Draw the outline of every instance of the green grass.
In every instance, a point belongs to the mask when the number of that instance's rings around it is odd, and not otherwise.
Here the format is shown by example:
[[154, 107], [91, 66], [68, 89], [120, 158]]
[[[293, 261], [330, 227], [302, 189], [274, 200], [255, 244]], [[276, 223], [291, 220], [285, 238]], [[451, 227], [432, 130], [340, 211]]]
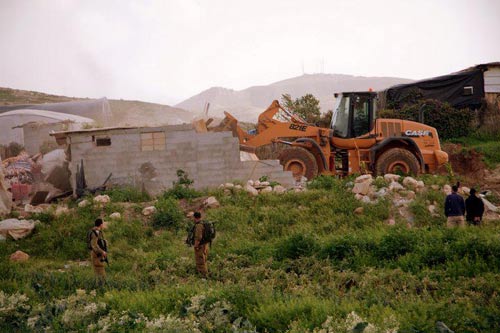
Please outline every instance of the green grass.
[[[398, 332], [434, 332], [436, 321], [441, 321], [456, 332], [496, 332], [500, 322], [500, 221], [489, 221], [482, 228], [446, 229], [444, 217], [432, 217], [426, 210], [426, 200], [438, 202], [437, 211], [442, 212], [443, 194], [430, 190], [419, 197], [410, 208], [416, 216], [413, 228], [406, 228], [406, 222], [398, 218], [398, 225], [390, 227], [384, 223], [392, 208], [389, 200], [366, 206], [355, 200], [343, 181], [332, 178], [319, 178], [306, 193], [268, 194], [254, 197], [238, 192], [225, 196], [220, 190], [205, 194], [215, 195], [221, 204], [220, 208], [207, 211], [207, 218], [216, 223], [218, 233], [209, 255], [211, 278], [206, 281], [196, 277], [193, 250], [184, 244], [185, 234], [179, 209], [171, 196], [162, 199], [157, 205], [163, 215], [144, 220], [139, 216], [112, 222], [105, 232], [110, 250], [107, 286], [103, 290], [96, 287], [91, 267], [81, 265], [88, 257], [85, 236], [95, 217], [121, 209], [121, 205], [77, 207], [69, 214], [57, 217], [49, 213], [36, 216], [42, 221], [31, 236], [19, 241], [8, 240], [0, 244], [0, 331], [40, 331], [47, 325], [55, 331], [100, 331], [106, 326], [110, 332], [136, 331], [183, 332], [224, 332], [310, 332], [324, 327], [332, 332], [345, 332], [356, 324], [373, 326], [378, 333], [398, 328]], [[32, 255], [27, 263], [12, 263], [6, 258], [18, 248]], [[423, 177], [426, 183], [445, 184], [447, 178]], [[354, 209], [363, 205], [365, 214], [353, 215]]]

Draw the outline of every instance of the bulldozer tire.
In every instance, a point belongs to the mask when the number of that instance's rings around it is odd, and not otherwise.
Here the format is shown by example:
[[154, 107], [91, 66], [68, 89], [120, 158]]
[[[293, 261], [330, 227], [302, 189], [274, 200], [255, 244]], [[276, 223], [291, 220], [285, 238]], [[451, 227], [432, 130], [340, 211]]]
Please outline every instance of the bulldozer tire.
[[303, 176], [310, 180], [315, 177], [318, 173], [318, 166], [315, 158], [313, 154], [306, 150], [302, 148], [298, 147], [294, 147], [290, 148], [287, 148], [281, 151], [279, 158], [280, 162], [283, 166], [284, 170], [291, 171], [295, 179], [299, 180]]
[[389, 173], [400, 173], [408, 175], [409, 174], [418, 175], [420, 168], [419, 163], [416, 157], [409, 151], [405, 149], [399, 148], [392, 148], [381, 154], [377, 159], [375, 167], [375, 171], [377, 175], [383, 175]]

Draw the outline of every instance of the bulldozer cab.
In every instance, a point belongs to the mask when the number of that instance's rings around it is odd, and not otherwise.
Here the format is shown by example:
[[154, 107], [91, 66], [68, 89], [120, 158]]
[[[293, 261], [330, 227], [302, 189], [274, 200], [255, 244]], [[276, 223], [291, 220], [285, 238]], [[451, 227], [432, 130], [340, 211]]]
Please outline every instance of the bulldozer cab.
[[333, 131], [333, 136], [347, 139], [361, 136], [370, 132], [373, 128], [376, 110], [376, 98], [377, 94], [374, 92], [343, 92], [345, 93], [335, 94], [336, 101], [330, 127]]

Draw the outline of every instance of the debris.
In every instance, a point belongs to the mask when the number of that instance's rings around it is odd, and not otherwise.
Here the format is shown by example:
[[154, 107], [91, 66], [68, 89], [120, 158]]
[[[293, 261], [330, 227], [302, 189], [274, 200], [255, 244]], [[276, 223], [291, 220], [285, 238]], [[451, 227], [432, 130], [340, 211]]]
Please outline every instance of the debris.
[[31, 206], [32, 205], [36, 205], [41, 204], [46, 202], [46, 199], [49, 193], [48, 191], [37, 191], [32, 197], [30, 201]]
[[152, 206], [147, 206], [149, 207], [145, 207], [142, 211], [142, 214], [145, 216], [149, 216], [155, 213], [156, 213], [156, 207]]
[[16, 262], [21, 262], [26, 261], [28, 260], [30, 256], [26, 253], [22, 251], [18, 250], [10, 256], [10, 260]]
[[22, 220], [11, 218], [12, 219], [7, 219], [0, 222], [0, 234], [6, 238], [8, 234], [15, 240], [23, 238], [30, 234], [35, 227], [35, 221], [31, 220]]
[[121, 219], [121, 214], [119, 212], [116, 212], [112, 213], [109, 217], [109, 218], [114, 220], [119, 219]]
[[24, 208], [24, 211], [28, 213], [43, 213], [43, 211], [44, 211], [42, 207], [37, 207], [33, 206], [30, 204], [26, 204]]
[[214, 196], [210, 196], [212, 197], [208, 197], [203, 203], [204, 206], [208, 208], [216, 208], [220, 207], [220, 204]]
[[6, 189], [8, 189], [7, 184], [5, 180], [3, 168], [1, 161], [1, 157], [0, 159], [0, 215], [4, 214], [8, 214], [11, 210], [12, 202], [12, 194]]

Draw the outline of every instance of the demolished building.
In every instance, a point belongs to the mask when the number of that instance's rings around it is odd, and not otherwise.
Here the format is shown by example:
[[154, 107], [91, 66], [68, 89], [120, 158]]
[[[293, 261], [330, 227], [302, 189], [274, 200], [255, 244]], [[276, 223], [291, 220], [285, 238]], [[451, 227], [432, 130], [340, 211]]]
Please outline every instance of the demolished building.
[[76, 175], [83, 164], [86, 183], [89, 188], [101, 186], [109, 176], [108, 184], [123, 185], [130, 185], [154, 195], [172, 187], [173, 183], [178, 180], [177, 170], [184, 170], [194, 182], [193, 187], [199, 189], [217, 186], [222, 183], [238, 180], [245, 182], [250, 179], [257, 179], [264, 176], [285, 186], [293, 186], [294, 180], [291, 173], [284, 171], [278, 160], [264, 160], [242, 161], [240, 157], [240, 146], [237, 138], [233, 137], [231, 131], [219, 132], [197, 133], [191, 125], [171, 125], [162, 127], [104, 128], [52, 133], [59, 144], [66, 145], [66, 154], [71, 174], [71, 184], [74, 191], [76, 190]]

